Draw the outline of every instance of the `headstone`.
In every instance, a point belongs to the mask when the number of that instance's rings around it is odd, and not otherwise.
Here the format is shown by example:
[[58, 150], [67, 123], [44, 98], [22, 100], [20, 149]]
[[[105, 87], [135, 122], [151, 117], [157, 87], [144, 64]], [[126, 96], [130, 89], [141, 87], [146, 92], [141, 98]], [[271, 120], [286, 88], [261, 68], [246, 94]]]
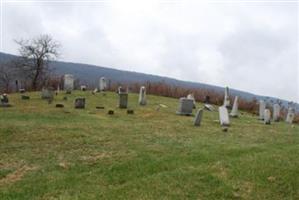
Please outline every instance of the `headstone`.
[[70, 94], [74, 88], [74, 76], [71, 74], [65, 74], [64, 77], [64, 89], [68, 95], [69, 94]]
[[118, 94], [123, 93], [127, 93], [127, 91], [123, 88], [121, 87], [123, 86], [119, 86], [117, 90], [117, 91]]
[[271, 113], [269, 109], [265, 109], [264, 112], [264, 124], [271, 124]]
[[86, 85], [81, 85], [80, 87], [81, 91], [86, 91], [86, 87], [87, 89]]
[[288, 111], [286, 119], [286, 122], [292, 124], [295, 116], [295, 112], [294, 108], [290, 107], [289, 106]]
[[41, 98], [44, 99], [53, 99], [54, 97], [54, 89], [50, 87], [48, 88], [43, 88], [41, 92]]
[[210, 104], [210, 96], [206, 95], [208, 96], [205, 96], [204, 103], [206, 104]]
[[114, 111], [113, 110], [109, 110], [108, 113], [108, 115], [113, 115], [114, 113]]
[[203, 113], [203, 109], [199, 109], [196, 114], [196, 115], [194, 119], [194, 126], [200, 126], [202, 118]]
[[67, 101], [68, 97], [67, 99], [67, 96], [64, 96], [63, 99], [65, 101]]
[[176, 113], [180, 115], [192, 115], [193, 105], [193, 101], [192, 99], [188, 99], [188, 98], [183, 97], [179, 99], [179, 104], [178, 111]]
[[127, 114], [134, 114], [134, 110], [130, 109], [128, 109], [127, 112]]
[[209, 111], [214, 111], [215, 109], [212, 105], [208, 104], [204, 104], [204, 108]]
[[264, 100], [260, 100], [259, 103], [259, 118], [260, 120], [264, 120], [264, 112], [266, 108], [266, 105]]
[[146, 100], [146, 89], [143, 85], [141, 88], [140, 86], [139, 99], [138, 103], [139, 101], [139, 105], [146, 105], [147, 101]]
[[62, 104], [56, 104], [55, 107], [58, 108], [63, 108], [65, 106]]
[[192, 99], [193, 101], [193, 108], [196, 108], [196, 102], [193, 94], [188, 94], [187, 97], [188, 99]]
[[117, 94], [119, 95], [119, 108], [127, 108], [128, 104], [128, 93], [121, 93]]
[[9, 101], [7, 94], [4, 93], [4, 94], [0, 96], [1, 102], [2, 104], [6, 104], [10, 102]]
[[104, 109], [104, 106], [96, 106], [96, 109]]
[[29, 100], [30, 98], [30, 96], [22, 95], [21, 98], [23, 100]]
[[280, 105], [276, 103], [273, 105], [273, 121], [274, 121], [278, 122], [280, 119]]
[[229, 126], [230, 124], [228, 112], [227, 108], [223, 105], [224, 106], [220, 106], [219, 109], [219, 117], [221, 126]]
[[75, 101], [74, 105], [75, 103], [75, 108], [78, 109], [84, 109], [85, 107], [85, 98], [83, 98], [79, 97], [81, 98], [76, 98]]
[[238, 112], [238, 96], [235, 96], [234, 102], [232, 110], [230, 114], [231, 117], [238, 117], [239, 113]]
[[225, 89], [224, 101], [223, 105], [227, 108], [231, 107], [230, 106], [229, 92], [229, 88], [227, 86]]
[[101, 77], [99, 81], [99, 91], [103, 91], [107, 90], [108, 82], [108, 81], [105, 77]]
[[23, 89], [19, 89], [20, 94], [21, 93], [25, 93], [26, 92], [25, 89], [21, 88]]

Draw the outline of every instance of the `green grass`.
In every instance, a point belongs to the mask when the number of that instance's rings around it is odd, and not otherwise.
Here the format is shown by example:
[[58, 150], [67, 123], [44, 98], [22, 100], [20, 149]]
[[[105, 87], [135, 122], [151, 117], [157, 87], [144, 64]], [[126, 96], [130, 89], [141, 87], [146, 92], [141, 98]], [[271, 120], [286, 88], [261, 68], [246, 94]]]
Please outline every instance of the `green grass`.
[[[51, 105], [40, 99], [40, 93], [30, 93], [31, 100], [21, 100], [19, 93], [10, 95], [10, 101], [14, 106], [10, 108], [0, 108], [0, 199], [128, 199], [299, 199], [299, 127], [282, 122], [265, 125], [258, 121], [256, 116], [244, 113], [238, 118], [231, 120], [231, 126], [228, 132], [222, 132], [218, 119], [218, 113], [205, 111], [201, 127], [194, 127], [192, 123], [193, 117], [179, 116], [175, 114], [179, 101], [175, 99], [148, 95], [148, 105], [143, 107], [137, 105], [138, 95], [129, 94], [129, 107], [135, 110], [135, 115], [127, 115], [126, 110], [117, 109], [117, 94], [108, 92], [106, 96], [99, 94], [94, 96], [87, 92], [75, 92], [68, 96], [68, 101], [62, 101], [64, 94], [59, 94]], [[73, 105], [74, 98], [84, 95], [87, 99], [87, 107], [83, 110], [74, 110]], [[169, 106], [157, 112], [156, 108], [159, 103]], [[66, 108], [55, 108], [55, 103], [64, 103]], [[106, 114], [109, 109], [113, 109], [116, 114], [111, 116]], [[96, 110], [95, 106], [105, 106], [105, 110]], [[198, 108], [203, 106], [198, 104]]]

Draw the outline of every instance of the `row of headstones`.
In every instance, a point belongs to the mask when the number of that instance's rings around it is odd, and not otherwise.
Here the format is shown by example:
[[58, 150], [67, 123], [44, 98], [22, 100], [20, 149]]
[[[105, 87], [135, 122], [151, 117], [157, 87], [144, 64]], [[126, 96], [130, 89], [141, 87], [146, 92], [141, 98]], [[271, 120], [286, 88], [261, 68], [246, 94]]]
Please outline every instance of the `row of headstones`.
[[[67, 93], [71, 93], [72, 90], [74, 90], [74, 80], [75, 80], [73, 75], [71, 74], [65, 74], [64, 77], [64, 89]], [[106, 91], [110, 84], [110, 80], [104, 77], [101, 77], [99, 80], [99, 87], [95, 89], [97, 90], [95, 91]], [[87, 86], [85, 85], [81, 85], [80, 88], [83, 92], [84, 91], [87, 89]]]
[[[266, 104], [264, 100], [260, 100], [259, 103], [259, 119], [264, 121], [265, 124], [271, 124], [271, 110], [266, 108]], [[281, 109], [279, 104], [278, 103], [274, 103], [276, 104], [273, 104], [273, 116], [272, 114], [273, 121], [274, 121], [278, 122], [280, 119], [280, 109]], [[293, 122], [295, 115], [295, 110], [293, 107], [289, 107], [288, 110], [287, 115], [285, 121], [288, 123], [293, 123]]]
[[[223, 126], [229, 126], [230, 124], [230, 120], [229, 116], [233, 117], [237, 117], [239, 116], [238, 107], [238, 96], [235, 96], [235, 97], [232, 109], [229, 115], [228, 109], [230, 106], [229, 92], [229, 88], [227, 87], [226, 86], [225, 91], [223, 105], [218, 108], [219, 113], [220, 125]], [[184, 97], [180, 98], [179, 103], [177, 114], [182, 115], [192, 115], [193, 108], [195, 108], [195, 100], [194, 95], [190, 94], [186, 97]], [[259, 119], [264, 120], [265, 125], [266, 124], [270, 124], [271, 122], [271, 113], [269, 109], [266, 109], [266, 105], [264, 101], [262, 99], [260, 102], [259, 115]], [[279, 121], [280, 115], [280, 105], [278, 104], [274, 104], [273, 107], [273, 120], [275, 121]], [[196, 126], [200, 126], [201, 121], [203, 113], [203, 109], [199, 109], [196, 114], [194, 120], [194, 125]], [[295, 115], [295, 109], [290, 107], [288, 110], [288, 113], [286, 118], [286, 122], [291, 123], [293, 122]], [[206, 103], [203, 107], [210, 111], [214, 110], [212, 106]]]

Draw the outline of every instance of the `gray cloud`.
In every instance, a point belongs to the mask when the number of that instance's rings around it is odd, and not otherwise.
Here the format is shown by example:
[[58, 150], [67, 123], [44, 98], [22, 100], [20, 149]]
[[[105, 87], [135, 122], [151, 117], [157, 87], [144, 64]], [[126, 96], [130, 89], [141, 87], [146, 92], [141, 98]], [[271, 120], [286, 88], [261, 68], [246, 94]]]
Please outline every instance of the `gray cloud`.
[[181, 79], [220, 85], [227, 85], [234, 88], [263, 95], [274, 96], [299, 102], [298, 37], [298, 12], [296, 3], [245, 3], [241, 1], [237, 3], [198, 3], [194, 1], [130, 1], [121, 1], [115, 0], [95, 3], [76, 2], [52, 3], [33, 2], [29, 3], [10, 3], [4, 0], [3, 9], [3, 51], [10, 53], [17, 53], [17, 48], [12, 39], [33, 37], [42, 33], [50, 34], [63, 45], [61, 60], [86, 63], [173, 77]]

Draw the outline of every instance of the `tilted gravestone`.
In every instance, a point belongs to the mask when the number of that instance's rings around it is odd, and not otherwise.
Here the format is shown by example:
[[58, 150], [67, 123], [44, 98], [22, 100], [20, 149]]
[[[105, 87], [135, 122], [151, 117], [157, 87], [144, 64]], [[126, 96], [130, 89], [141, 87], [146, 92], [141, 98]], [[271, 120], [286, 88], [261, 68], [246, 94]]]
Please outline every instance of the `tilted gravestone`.
[[187, 97], [188, 99], [192, 99], [193, 101], [193, 108], [196, 108], [196, 102], [193, 94], [188, 94]]
[[203, 114], [203, 109], [199, 109], [196, 114], [195, 118], [194, 119], [194, 126], [200, 126]]
[[138, 103], [139, 101], [139, 105], [146, 105], [147, 101], [146, 100], [146, 89], [143, 85], [141, 88], [140, 86], [139, 98]]
[[276, 103], [276, 104], [273, 105], [273, 121], [274, 121], [278, 122], [280, 119], [280, 105]]
[[193, 107], [193, 101], [192, 99], [188, 99], [188, 98], [183, 97], [179, 99], [179, 105], [178, 109], [177, 114], [182, 115], [192, 115]]
[[49, 99], [47, 100], [52, 99], [54, 98], [54, 89], [50, 87], [48, 88], [43, 88], [41, 92], [41, 98], [44, 99]]
[[80, 87], [81, 91], [86, 91], [87, 86], [85, 85], [81, 85]]
[[238, 96], [235, 96], [234, 102], [232, 110], [230, 114], [231, 117], [238, 117], [239, 114], [238, 109]]
[[264, 120], [264, 112], [266, 108], [266, 105], [264, 100], [260, 100], [259, 103], [259, 118], [260, 120]]
[[290, 108], [289, 106], [288, 111], [286, 119], [286, 122], [292, 124], [295, 117], [295, 109], [291, 107]]
[[81, 98], [76, 98], [75, 101], [74, 105], [76, 109], [84, 109], [85, 107], [85, 98], [83, 98], [79, 97]]
[[217, 109], [219, 109], [219, 117], [221, 126], [229, 126], [230, 124], [230, 122], [227, 108], [223, 105], [224, 106], [221, 106]]
[[231, 107], [230, 106], [229, 92], [229, 88], [227, 86], [225, 89], [224, 101], [223, 106], [225, 106], [227, 108]]
[[212, 105], [208, 104], [204, 104], [204, 108], [209, 111], [214, 111], [215, 109]]
[[265, 109], [264, 112], [264, 124], [271, 124], [271, 113], [269, 109]]
[[64, 77], [64, 89], [66, 92], [66, 93], [70, 94], [74, 88], [74, 76], [71, 74], [65, 74]]
[[124, 93], [122, 92], [118, 94], [119, 96], [119, 105], [118, 103], [119, 107], [120, 108], [127, 108], [128, 104], [128, 93]]

